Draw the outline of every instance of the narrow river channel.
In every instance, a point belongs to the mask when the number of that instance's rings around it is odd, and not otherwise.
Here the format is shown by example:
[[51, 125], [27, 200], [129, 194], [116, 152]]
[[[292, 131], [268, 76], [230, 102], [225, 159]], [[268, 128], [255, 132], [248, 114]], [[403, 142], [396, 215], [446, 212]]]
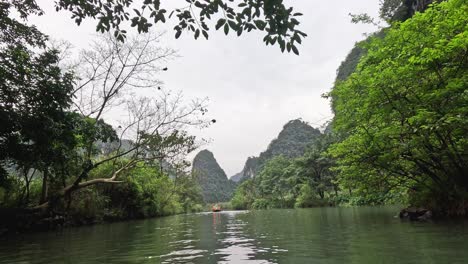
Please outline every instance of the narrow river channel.
[[468, 222], [462, 221], [417, 223], [402, 221], [394, 216], [399, 209], [394, 207], [362, 207], [358, 208], [322, 208], [287, 210], [243, 211], [181, 215], [151, 219], [68, 229], [62, 232], [40, 233], [21, 235], [0, 240], [0, 264], [27, 263], [247, 263], [443, 263], [468, 263]]

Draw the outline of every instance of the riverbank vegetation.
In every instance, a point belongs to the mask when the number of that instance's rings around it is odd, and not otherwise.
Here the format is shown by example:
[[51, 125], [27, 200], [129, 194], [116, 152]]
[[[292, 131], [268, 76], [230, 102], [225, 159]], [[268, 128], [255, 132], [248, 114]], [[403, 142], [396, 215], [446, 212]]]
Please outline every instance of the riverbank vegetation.
[[[58, 225], [84, 225], [98, 223], [105, 221], [116, 221], [168, 215], [188, 212], [201, 211], [203, 204], [199, 189], [190, 176], [186, 175], [170, 175], [160, 171], [159, 165], [141, 163], [119, 175], [120, 184], [98, 184], [85, 188], [76, 191], [66, 200], [55, 205], [51, 211], [45, 216], [39, 212], [34, 213], [25, 211], [17, 210], [14, 217], [4, 218], [3, 222], [14, 226], [15, 230], [45, 230]], [[28, 196], [24, 196], [24, 191], [26, 187], [19, 178], [10, 177], [8, 180], [11, 187], [6, 192], [2, 193], [2, 205], [8, 208], [14, 208], [21, 204], [33, 205], [41, 198], [42, 181], [38, 178], [31, 179]], [[120, 167], [108, 164], [93, 172], [89, 177], [89, 180], [95, 180], [105, 176]], [[17, 222], [12, 224], [5, 220]]]
[[[2, 118], [7, 125], [2, 131], [2, 185], [0, 190], [3, 220], [9, 225], [23, 224], [32, 213], [39, 218], [70, 218], [72, 222], [92, 222], [104, 219], [121, 219], [169, 214], [193, 209], [200, 206], [180, 195], [180, 189], [189, 186], [180, 182], [189, 180], [185, 156], [197, 148], [198, 141], [185, 131], [190, 127], [206, 127], [212, 122], [204, 117], [206, 110], [205, 99], [194, 99], [186, 104], [181, 93], [174, 94], [160, 87], [160, 81], [154, 77], [155, 73], [166, 71], [162, 64], [174, 55], [173, 50], [157, 46], [159, 35], [136, 36], [123, 44], [110, 36], [99, 37], [91, 47], [80, 52], [78, 61], [59, 60], [66, 50], [47, 50], [40, 56], [25, 47], [13, 47], [3, 52], [2, 71], [6, 81], [2, 89]], [[111, 112], [124, 114], [125, 118], [116, 120], [116, 125], [107, 124], [104, 119], [115, 119]], [[138, 89], [153, 90], [150, 96], [139, 94]], [[187, 189], [187, 196], [192, 192]]]
[[[235, 9], [230, 2], [218, 1], [210, 2], [188, 1], [188, 8], [169, 10], [162, 8], [159, 0], [145, 1], [139, 8], [131, 5], [132, 1], [102, 2], [55, 1], [56, 11], [69, 12], [78, 26], [85, 20], [96, 22], [96, 30], [102, 33], [84, 50], [76, 51], [67, 43], [52, 41], [35, 26], [27, 23], [30, 16], [41, 16], [45, 13], [35, 1], [0, 1], [0, 232], [56, 225], [91, 223], [103, 221], [164, 215], [201, 209], [201, 192], [187, 169], [189, 165], [185, 157], [196, 149], [201, 142], [187, 132], [191, 128], [205, 128], [215, 121], [207, 118], [206, 99], [184, 99], [181, 93], [165, 89], [158, 77], [167, 70], [166, 62], [174, 58], [175, 51], [161, 44], [162, 35], [150, 30], [152, 26], [163, 23], [172, 18], [177, 24], [174, 28], [176, 38], [180, 37], [182, 32], [190, 32], [196, 39], [202, 36], [208, 40], [209, 20], [216, 20], [216, 29], [222, 29], [226, 35], [231, 31], [238, 35], [255, 30], [265, 32], [264, 42], [298, 54], [297, 46], [306, 35], [298, 29], [300, 15], [278, 1], [260, 1], [244, 3]], [[220, 12], [224, 18], [217, 17]]]
[[330, 94], [335, 112], [334, 127], [336, 132], [342, 136], [342, 140], [332, 146], [329, 152], [337, 161], [340, 185], [352, 188], [361, 193], [384, 192], [401, 189], [406, 196], [410, 205], [428, 207], [437, 212], [450, 215], [466, 215], [468, 208], [466, 200], [468, 192], [466, 179], [468, 163], [467, 158], [468, 141], [467, 104], [468, 65], [467, 54], [468, 41], [467, 28], [468, 4], [462, 0], [452, 0], [433, 5], [423, 13], [419, 13], [402, 23], [395, 23], [387, 30], [384, 38], [373, 38], [366, 47], [367, 53], [361, 60], [355, 72], [343, 82], [338, 83]]
[[231, 201], [233, 207], [237, 209], [255, 209], [307, 207], [332, 206], [338, 205], [343, 206], [378, 205], [389, 203], [397, 203], [400, 195], [396, 192], [365, 195], [358, 193], [352, 188], [345, 188], [338, 182], [339, 174], [336, 170], [336, 160], [327, 153], [328, 149], [336, 140], [332, 134], [323, 134], [310, 143], [304, 154], [296, 158], [288, 158], [282, 155], [277, 156], [267, 161], [256, 176], [242, 181], [237, 188]]
[[[395, 203], [428, 208], [438, 215], [464, 215], [468, 213], [467, 157], [468, 141], [467, 105], [468, 63], [468, 40], [467, 29], [468, 6], [465, 0], [452, 0], [430, 5], [421, 5], [421, 12], [411, 13], [401, 16], [404, 5], [396, 5], [392, 9], [389, 1], [385, 1], [380, 14], [390, 25], [360, 44], [350, 55], [340, 68], [335, 86], [325, 97], [331, 98], [335, 117], [320, 140], [311, 143], [304, 155], [298, 158], [290, 159], [280, 155], [269, 160], [256, 176], [245, 181], [236, 190], [232, 203], [237, 208], [303, 207], [346, 204], [355, 205]], [[374, 23], [368, 16], [362, 15], [353, 18]]]

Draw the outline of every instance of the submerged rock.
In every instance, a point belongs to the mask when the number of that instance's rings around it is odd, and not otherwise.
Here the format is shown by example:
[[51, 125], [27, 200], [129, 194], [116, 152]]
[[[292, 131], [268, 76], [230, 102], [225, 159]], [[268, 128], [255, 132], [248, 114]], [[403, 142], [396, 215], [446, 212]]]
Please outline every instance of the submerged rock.
[[426, 221], [432, 219], [433, 214], [431, 210], [424, 208], [411, 207], [403, 209], [402, 209], [399, 214], [400, 219], [407, 219], [413, 221]]

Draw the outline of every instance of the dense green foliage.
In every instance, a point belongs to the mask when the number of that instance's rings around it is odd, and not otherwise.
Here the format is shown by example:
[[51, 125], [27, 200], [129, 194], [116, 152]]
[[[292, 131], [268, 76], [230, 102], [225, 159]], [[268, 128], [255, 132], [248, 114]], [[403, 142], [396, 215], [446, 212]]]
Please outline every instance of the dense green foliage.
[[[98, 216], [114, 219], [122, 219], [158, 216], [191, 211], [202, 209], [202, 202], [198, 186], [190, 176], [186, 175], [179, 175], [172, 179], [166, 174], [161, 172], [158, 167], [152, 166], [148, 164], [139, 164], [138, 166], [126, 172], [122, 177], [124, 183], [117, 185], [105, 185], [83, 190], [84, 193], [96, 191], [97, 198], [90, 198], [90, 205], [95, 201], [104, 200], [105, 202], [99, 210], [96, 210]], [[106, 174], [105, 170], [111, 171], [113, 169], [104, 167], [96, 172], [96, 178]]]
[[[300, 146], [306, 146], [301, 155], [293, 155], [289, 157], [281, 154], [276, 155], [266, 161], [259, 171], [254, 177], [244, 181], [238, 187], [231, 202], [233, 207], [239, 209], [255, 209], [278, 208], [305, 207], [319, 206], [333, 204], [339, 198], [338, 187], [335, 183], [335, 174], [331, 169], [334, 161], [325, 155], [325, 151], [332, 141], [332, 135], [328, 134], [323, 134], [307, 125], [309, 130], [313, 132], [313, 138], [305, 137], [297, 140], [291, 145]], [[301, 126], [306, 124], [301, 122]]]
[[198, 183], [202, 190], [203, 198], [206, 203], [216, 203], [229, 201], [231, 199], [233, 191], [235, 187], [235, 183], [229, 180], [228, 179], [224, 171], [217, 162], [213, 155], [214, 154], [207, 150], [201, 150], [195, 157], [193, 161], [192, 174]]
[[[168, 215], [177, 213], [199, 211], [203, 208], [203, 202], [198, 185], [189, 175], [178, 175], [172, 179], [166, 174], [161, 172], [158, 165], [140, 163], [120, 176], [121, 183], [117, 185], [96, 185], [74, 192], [68, 203], [61, 203], [53, 208], [58, 212], [67, 212], [60, 217], [67, 217], [68, 224], [73, 225], [87, 224], [104, 221], [111, 221]], [[23, 181], [15, 180], [15, 188], [8, 188], [6, 193], [0, 187], [0, 201], [2, 206], [18, 204], [23, 198], [17, 190], [21, 190], [25, 187]], [[114, 165], [109, 163], [92, 172], [89, 179], [96, 179], [104, 177], [116, 169]], [[30, 200], [39, 199], [41, 192], [41, 180], [36, 178], [31, 181]], [[38, 228], [39, 220], [34, 218], [20, 222], [15, 228], [17, 229]]]
[[255, 184], [252, 179], [247, 179], [242, 182], [236, 189], [233, 197], [231, 200], [231, 204], [234, 209], [239, 210], [248, 209], [252, 208], [253, 204], [258, 196]]
[[[124, 27], [135, 27], [138, 33], [149, 32], [152, 25], [163, 23], [173, 15], [178, 22], [174, 28], [177, 39], [183, 31], [193, 32], [195, 39], [202, 35], [208, 39], [209, 20], [216, 20], [216, 29], [223, 28], [226, 35], [232, 30], [239, 36], [245, 31], [259, 30], [265, 32], [264, 42], [271, 45], [278, 44], [282, 51], [298, 53], [297, 45], [307, 35], [296, 28], [300, 22], [295, 18], [301, 15], [288, 8], [280, 1], [244, 1], [234, 5], [229, 1], [181, 1], [185, 6], [168, 14], [158, 0], [142, 2], [140, 6], [133, 5], [133, 1], [77, 1], [61, 0], [55, 2], [56, 11], [65, 10], [72, 14], [72, 18], [79, 26], [85, 19], [97, 21], [96, 30], [102, 32], [114, 32], [99, 38], [86, 50], [80, 52], [76, 62], [69, 53], [50, 48], [49, 38], [27, 22], [29, 15], [45, 15], [36, 1], [0, 1], [0, 123], [0, 214], [2, 219], [14, 224], [25, 219], [15, 219], [21, 215], [38, 215], [43, 218], [54, 215], [87, 216], [83, 218], [127, 218], [162, 215], [200, 208], [200, 191], [194, 181], [183, 172], [189, 165], [185, 160], [186, 155], [197, 149], [197, 141], [185, 131], [190, 126], [205, 127], [212, 123], [202, 117], [207, 111], [204, 100], [194, 100], [187, 106], [182, 106], [182, 96], [161, 90], [157, 72], [168, 70], [158, 63], [174, 57], [174, 50], [155, 46], [158, 38], [151, 34], [128, 37]], [[129, 117], [117, 128], [103, 120], [105, 114], [116, 106]], [[158, 89], [158, 95], [151, 98], [132, 95], [141, 87]], [[227, 200], [234, 184], [222, 182], [224, 190], [219, 200]]]
[[[161, 90], [158, 98], [145, 98], [125, 95], [135, 87], [151, 87], [159, 83], [155, 76], [161, 67], [157, 63], [159, 59], [166, 59], [172, 52], [154, 47], [154, 39], [149, 36], [139, 36], [122, 43], [109, 36], [101, 38], [101, 42], [80, 53], [76, 66], [61, 65], [67, 54], [57, 49], [49, 48], [48, 37], [26, 22], [29, 15], [42, 15], [42, 11], [34, 1], [0, 1], [0, 123], [0, 208], [0, 230], [41, 226], [44, 219], [52, 220], [54, 216], [66, 217], [69, 222], [79, 221], [92, 222], [108, 217], [118, 219], [161, 215], [193, 210], [201, 207], [200, 191], [184, 170], [188, 165], [184, 157], [198, 147], [195, 139], [184, 130], [189, 126], [206, 127], [210, 122], [200, 117], [207, 111], [202, 100], [193, 100], [189, 106], [182, 106], [182, 101]], [[116, 128], [104, 121], [103, 114], [122, 102], [126, 105], [123, 109], [128, 115], [128, 123]], [[171, 176], [161, 172], [162, 168], [169, 168]], [[126, 56], [127, 60], [115, 60]], [[152, 76], [146, 75], [151, 70]]]
[[[322, 139], [311, 143], [304, 154], [298, 157], [276, 156], [268, 158], [255, 177], [241, 184], [236, 191], [232, 203], [235, 208], [307, 207], [326, 204], [359, 205], [398, 203], [427, 207], [439, 214], [466, 214], [468, 191], [465, 176], [467, 172], [467, 98], [466, 94], [467, 78], [467, 2], [454, 0], [434, 5], [425, 11], [430, 1], [384, 1], [380, 17], [390, 23], [392, 27], [382, 30], [356, 45], [338, 70], [335, 87], [327, 97], [332, 97], [332, 107], [336, 115]], [[425, 13], [414, 13], [424, 9]]]
[[426, 206], [443, 213], [456, 214], [466, 214], [466, 200], [468, 188], [466, 179], [467, 169], [466, 151], [468, 147], [466, 136], [468, 132], [467, 113], [467, 42], [468, 6], [464, 0], [453, 0], [438, 4], [402, 23], [395, 23], [386, 33], [384, 38], [373, 38], [366, 48], [368, 52], [362, 59], [356, 71], [345, 81], [338, 84], [331, 93], [335, 112], [334, 129], [345, 136], [344, 140], [334, 145], [329, 152], [337, 159], [341, 186], [358, 191], [362, 195], [377, 193], [388, 193], [396, 190], [408, 194], [410, 204]]
[[[28, 166], [25, 164], [33, 164], [42, 168], [62, 162], [66, 157], [66, 151], [75, 145], [73, 135], [70, 131], [73, 126], [73, 121], [70, 115], [63, 111], [71, 105], [71, 95], [73, 88], [73, 76], [71, 72], [62, 72], [58, 66], [59, 54], [58, 50], [44, 49], [46, 37], [34, 27], [25, 25], [16, 19], [10, 17], [10, 4], [0, 3], [0, 80], [0, 124], [0, 161], [16, 160], [19, 166]], [[20, 11], [22, 18], [31, 13], [37, 13], [38, 10], [25, 8]], [[0, 166], [0, 183], [5, 180], [7, 172]], [[33, 50], [32, 47], [38, 47], [40, 50]]]

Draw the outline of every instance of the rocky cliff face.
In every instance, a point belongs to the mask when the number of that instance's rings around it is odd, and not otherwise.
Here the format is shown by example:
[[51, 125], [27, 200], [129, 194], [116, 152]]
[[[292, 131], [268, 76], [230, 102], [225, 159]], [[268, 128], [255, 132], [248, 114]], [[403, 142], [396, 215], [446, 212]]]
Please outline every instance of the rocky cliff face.
[[236, 184], [228, 179], [224, 171], [217, 162], [214, 157], [213, 153], [207, 150], [202, 150], [194, 157], [193, 163], [192, 172], [199, 184], [202, 190], [203, 197], [205, 202], [209, 203], [213, 203], [229, 201], [231, 198]]
[[252, 178], [257, 174], [265, 163], [270, 159], [277, 156], [282, 155], [289, 158], [294, 158], [303, 155], [305, 150], [308, 145], [321, 136], [321, 132], [300, 119], [292, 120], [285, 124], [282, 130], [279, 134], [277, 138], [272, 141], [264, 152], [260, 153], [259, 157], [249, 157], [246, 162], [243, 171], [238, 174], [242, 174], [241, 178], [237, 173], [236, 179], [243, 180], [243, 179]]
[[244, 177], [249, 178], [253, 178], [255, 175], [257, 170], [258, 162], [259, 157], [249, 157], [246, 162], [245, 164], [242, 172]]
[[242, 171], [236, 174], [230, 178], [233, 181], [237, 183], [241, 182], [241, 181], [249, 178], [253, 178], [257, 169], [257, 165], [258, 157], [249, 157], [246, 162]]
[[234, 175], [229, 178], [230, 180], [237, 183], [238, 182], [242, 179], [243, 175], [243, 174], [244, 173], [240, 172]]
[[434, 1], [432, 0], [403, 0], [400, 9], [405, 9], [406, 13], [407, 11], [406, 18], [410, 18], [411, 17], [417, 12], [421, 12], [428, 8], [429, 4], [430, 4]]

